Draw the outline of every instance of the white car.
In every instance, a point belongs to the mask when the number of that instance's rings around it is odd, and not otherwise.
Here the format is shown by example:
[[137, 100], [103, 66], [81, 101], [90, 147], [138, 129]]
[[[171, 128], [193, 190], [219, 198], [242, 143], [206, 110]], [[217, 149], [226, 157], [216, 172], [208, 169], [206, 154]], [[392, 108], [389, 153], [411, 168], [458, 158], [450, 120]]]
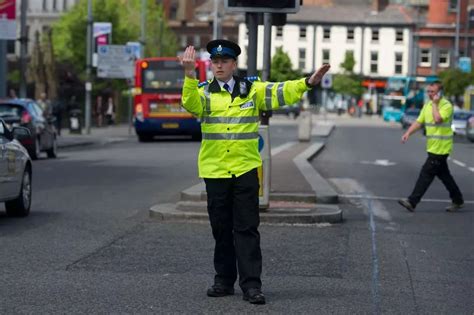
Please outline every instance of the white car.
[[23, 217], [28, 215], [30, 211], [32, 192], [32, 163], [27, 151], [18, 141], [25, 138], [31, 138], [31, 133], [27, 128], [21, 127], [14, 127], [11, 131], [6, 125], [4, 121], [0, 118], [0, 202], [5, 202], [6, 213], [10, 216]]

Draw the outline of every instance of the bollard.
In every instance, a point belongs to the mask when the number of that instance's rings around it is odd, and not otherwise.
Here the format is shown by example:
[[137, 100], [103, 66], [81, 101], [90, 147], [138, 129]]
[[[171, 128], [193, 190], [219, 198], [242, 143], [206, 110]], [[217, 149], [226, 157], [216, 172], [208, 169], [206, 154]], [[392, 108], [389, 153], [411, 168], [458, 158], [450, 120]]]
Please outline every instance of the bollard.
[[309, 141], [311, 140], [312, 126], [312, 115], [310, 111], [302, 111], [299, 117], [298, 132], [298, 138], [300, 142], [304, 142]]

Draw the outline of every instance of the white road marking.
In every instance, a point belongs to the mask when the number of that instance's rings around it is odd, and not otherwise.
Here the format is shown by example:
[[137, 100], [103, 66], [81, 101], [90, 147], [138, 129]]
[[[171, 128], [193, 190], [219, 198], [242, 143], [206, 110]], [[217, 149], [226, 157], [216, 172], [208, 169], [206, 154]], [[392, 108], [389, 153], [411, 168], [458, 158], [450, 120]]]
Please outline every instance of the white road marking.
[[290, 148], [291, 147], [297, 143], [295, 142], [288, 142], [284, 144], [274, 148], [271, 148], [271, 155], [274, 156], [281, 152], [286, 150]]
[[455, 159], [452, 159], [452, 162], [462, 167], [466, 167], [466, 164], [462, 162]]
[[474, 167], [469, 167], [468, 169], [472, 172], [474, 172]]
[[[366, 199], [368, 198], [374, 200], [384, 200], [393, 201], [397, 201], [400, 199], [405, 198], [407, 197], [396, 197], [376, 196], [371, 195], [355, 194], [340, 194], [339, 197], [346, 198], [362, 199]], [[425, 202], [435, 202], [437, 203], [442, 202], [449, 203], [453, 202], [449, 199], [423, 199], [420, 201]], [[464, 203], [467, 204], [474, 204], [474, 200], [465, 200]]]
[[374, 161], [362, 161], [359, 163], [364, 164], [368, 164], [384, 166], [390, 166], [398, 164], [394, 162], [390, 162], [389, 160], [382, 159], [378, 159]]

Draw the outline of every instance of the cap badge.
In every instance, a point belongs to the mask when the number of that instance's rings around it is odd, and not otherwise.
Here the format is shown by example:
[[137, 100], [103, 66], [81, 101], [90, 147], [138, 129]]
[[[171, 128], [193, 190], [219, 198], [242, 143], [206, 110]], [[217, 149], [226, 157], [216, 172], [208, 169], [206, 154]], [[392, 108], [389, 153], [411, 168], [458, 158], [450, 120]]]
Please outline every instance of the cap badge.
[[217, 51], [219, 52], [223, 51], [221, 50], [223, 49], [221, 45], [220, 45], [217, 47]]

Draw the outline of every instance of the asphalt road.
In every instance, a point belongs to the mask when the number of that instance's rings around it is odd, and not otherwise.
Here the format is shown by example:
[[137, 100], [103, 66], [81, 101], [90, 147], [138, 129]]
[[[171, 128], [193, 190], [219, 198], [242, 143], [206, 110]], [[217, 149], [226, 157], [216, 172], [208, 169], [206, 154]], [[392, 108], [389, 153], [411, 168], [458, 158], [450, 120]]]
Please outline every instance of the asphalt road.
[[[218, 299], [207, 298], [204, 292], [213, 279], [212, 260], [213, 240], [207, 223], [159, 223], [148, 218], [148, 208], [156, 203], [177, 201], [180, 191], [197, 183], [196, 157], [199, 144], [191, 141], [162, 141], [142, 144], [132, 140], [116, 144], [64, 151], [57, 160], [40, 160], [34, 162], [33, 206], [31, 216], [21, 219], [11, 219], [0, 212], [0, 284], [0, 313], [260, 313], [446, 313], [471, 314], [473, 310], [473, 281], [472, 208], [450, 216], [440, 209], [422, 208], [415, 214], [404, 213], [391, 201], [373, 201], [357, 198], [342, 205], [346, 222], [337, 225], [293, 226], [261, 226], [264, 267], [263, 282], [268, 304], [257, 308], [243, 301], [239, 291], [235, 296]], [[413, 183], [399, 175], [413, 176], [422, 159], [415, 151], [396, 158], [390, 154], [391, 137], [396, 138], [399, 131], [392, 128], [375, 129], [360, 126], [353, 129], [338, 128], [328, 142], [327, 147], [314, 163], [320, 172], [332, 178], [344, 193], [358, 193], [364, 187], [366, 195], [389, 196], [403, 195]], [[397, 162], [398, 184], [381, 179], [371, 185], [375, 166], [380, 168], [380, 174], [387, 175], [390, 168], [358, 163], [351, 156], [359, 160], [386, 159]], [[289, 121], [272, 127], [272, 146], [278, 146], [297, 139], [295, 122]], [[363, 146], [367, 137], [388, 140], [382, 147], [371, 145]], [[463, 188], [473, 179], [460, 176], [453, 168], [453, 173]], [[383, 188], [383, 183], [401, 190]]]

